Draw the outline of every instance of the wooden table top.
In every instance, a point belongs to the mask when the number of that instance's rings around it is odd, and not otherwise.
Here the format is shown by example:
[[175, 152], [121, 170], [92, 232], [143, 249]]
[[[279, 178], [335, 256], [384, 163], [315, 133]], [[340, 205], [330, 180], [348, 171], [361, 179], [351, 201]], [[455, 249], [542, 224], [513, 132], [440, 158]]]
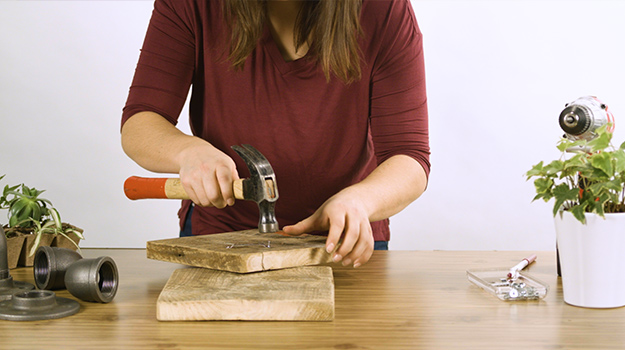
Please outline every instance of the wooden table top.
[[[83, 257], [111, 256], [118, 266], [120, 278], [119, 290], [114, 300], [108, 304], [82, 302], [79, 314], [62, 319], [25, 322], [0, 321], [0, 349], [411, 349], [625, 349], [625, 308], [597, 310], [569, 306], [563, 302], [561, 284], [555, 272], [555, 253], [539, 251], [537, 261], [525, 271], [550, 285], [549, 295], [541, 301], [521, 302], [503, 302], [467, 281], [466, 269], [512, 267], [530, 252], [376, 251], [369, 263], [357, 269], [334, 266], [336, 314], [333, 322], [252, 322], [240, 321], [158, 322], [155, 316], [156, 299], [173, 271], [182, 266], [148, 259], [144, 250], [98, 249], [83, 249]], [[15, 280], [33, 282], [32, 268], [20, 268], [10, 271]], [[58, 296], [73, 298], [67, 291], [57, 291]]]

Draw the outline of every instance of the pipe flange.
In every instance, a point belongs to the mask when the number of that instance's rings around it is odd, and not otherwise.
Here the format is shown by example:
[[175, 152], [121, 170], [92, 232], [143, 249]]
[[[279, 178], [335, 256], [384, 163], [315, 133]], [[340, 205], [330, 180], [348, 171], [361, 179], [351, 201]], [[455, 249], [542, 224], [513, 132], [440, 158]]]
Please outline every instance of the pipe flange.
[[12, 277], [10, 276], [4, 279], [0, 280], [0, 301], [10, 300], [15, 293], [27, 291], [34, 289], [34, 285], [30, 283], [18, 281], [14, 281]]
[[54, 292], [45, 290], [21, 292], [14, 294], [11, 300], [4, 301], [0, 302], [0, 319], [14, 321], [30, 321], [54, 319], [70, 316], [75, 314], [80, 310], [80, 305], [77, 301], [56, 296]]

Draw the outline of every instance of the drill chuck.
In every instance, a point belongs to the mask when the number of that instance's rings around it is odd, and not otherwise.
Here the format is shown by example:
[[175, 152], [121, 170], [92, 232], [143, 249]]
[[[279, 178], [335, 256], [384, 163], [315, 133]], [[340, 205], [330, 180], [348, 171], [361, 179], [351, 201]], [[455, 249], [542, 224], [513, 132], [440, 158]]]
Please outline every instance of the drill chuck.
[[572, 140], [578, 140], [583, 139], [590, 140], [595, 137], [594, 131], [598, 128], [608, 123], [614, 123], [613, 116], [608, 110], [607, 106], [600, 101], [596, 97], [590, 96], [584, 96], [566, 105], [564, 110], [560, 113], [559, 122], [560, 126], [565, 133], [565, 137]]

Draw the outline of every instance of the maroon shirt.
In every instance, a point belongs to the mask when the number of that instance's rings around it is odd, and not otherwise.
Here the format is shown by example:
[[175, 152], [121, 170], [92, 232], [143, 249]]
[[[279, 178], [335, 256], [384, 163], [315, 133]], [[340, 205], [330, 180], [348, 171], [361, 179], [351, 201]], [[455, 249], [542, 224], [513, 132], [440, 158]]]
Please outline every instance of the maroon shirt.
[[[246, 61], [243, 71], [233, 69], [227, 59], [229, 37], [222, 14], [221, 1], [191, 0], [157, 0], [123, 114], [122, 123], [140, 111], [154, 111], [176, 125], [191, 85], [190, 122], [193, 134], [206, 140], [233, 158], [241, 177], [250, 176], [246, 166], [229, 146], [237, 144], [251, 144], [266, 156], [275, 171], [280, 197], [276, 205], [276, 214], [280, 227], [298, 222], [315, 212], [322, 203], [342, 189], [362, 180], [380, 163], [392, 156], [402, 154], [415, 158], [429, 175], [429, 144], [424, 70], [421, 34], [409, 1], [364, 0], [361, 12], [361, 24], [364, 34], [360, 40], [362, 80], [347, 85], [334, 76], [328, 83], [320, 66], [305, 57], [289, 63], [284, 60], [267, 27], [255, 50]], [[223, 209], [195, 207], [192, 217], [192, 228], [195, 235], [257, 228], [258, 208], [254, 202], [238, 201], [234, 206]], [[388, 220], [372, 223], [375, 241], [390, 240]], [[183, 201], [180, 216], [185, 218], [190, 202]]]

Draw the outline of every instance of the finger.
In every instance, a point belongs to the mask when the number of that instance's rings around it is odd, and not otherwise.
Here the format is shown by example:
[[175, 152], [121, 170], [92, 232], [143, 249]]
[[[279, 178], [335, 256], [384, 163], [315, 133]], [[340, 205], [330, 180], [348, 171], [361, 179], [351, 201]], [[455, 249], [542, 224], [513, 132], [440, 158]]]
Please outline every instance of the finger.
[[233, 181], [232, 174], [230, 170], [225, 167], [219, 167], [216, 171], [216, 178], [220, 192], [221, 198], [224, 202], [224, 206], [217, 208], [222, 208], [226, 205], [231, 206], [234, 204]]
[[361, 234], [360, 238], [358, 242], [348, 257], [353, 263], [354, 268], [356, 268], [367, 262], [373, 254], [374, 246], [374, 242], [372, 230], [369, 222], [363, 222], [361, 228]]
[[[336, 253], [343, 257], [345, 259], [350, 253], [359, 239], [361, 226], [359, 221], [352, 218], [351, 219], [348, 215], [346, 224], [343, 231], [343, 240], [341, 244]], [[351, 263], [351, 260], [345, 262], [344, 260], [344, 265], [347, 265]]]
[[203, 187], [201, 181], [196, 181], [190, 176], [184, 175], [186, 174], [181, 173], [180, 176], [182, 186], [185, 191], [194, 204], [201, 206], [207, 206], [209, 203], [208, 199], [205, 197]]
[[209, 204], [218, 208], [222, 208], [225, 207], [225, 203], [223, 199], [217, 178], [215, 173], [213, 173], [206, 177], [202, 183], [204, 190], [205, 195], [209, 202]]
[[197, 194], [196, 193], [193, 189], [192, 187], [186, 187], [186, 189], [183, 185], [183, 187], [189, 198], [194, 204], [202, 206], [200, 205], [202, 205]]
[[315, 219], [313, 218], [314, 214], [313, 215], [295, 224], [296, 225], [291, 225], [283, 227], [284, 234], [293, 235], [300, 235], [304, 233], [314, 231], [315, 229], [314, 223]]
[[[326, 252], [331, 253], [337, 247], [340, 239], [343, 233], [345, 226], [345, 215], [339, 215], [333, 219], [329, 218], [330, 226], [326, 243]], [[338, 262], [342, 260], [342, 256], [336, 252], [331, 259], [335, 262]]]

